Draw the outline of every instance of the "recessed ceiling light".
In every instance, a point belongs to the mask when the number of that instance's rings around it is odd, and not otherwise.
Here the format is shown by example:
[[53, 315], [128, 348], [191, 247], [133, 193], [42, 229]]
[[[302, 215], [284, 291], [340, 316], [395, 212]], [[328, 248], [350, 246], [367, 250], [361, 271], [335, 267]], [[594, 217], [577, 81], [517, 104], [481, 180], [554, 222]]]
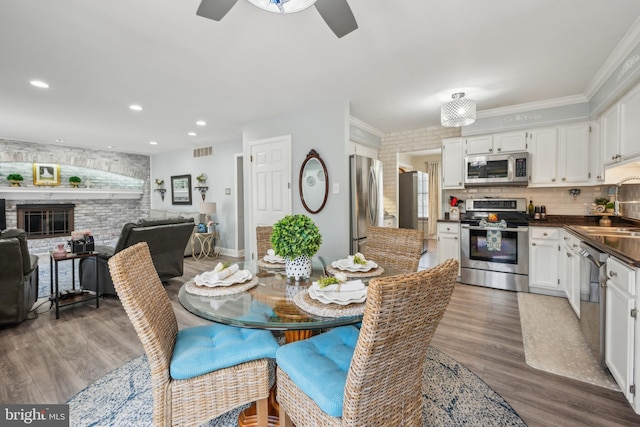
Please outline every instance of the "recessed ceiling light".
[[143, 109], [140, 105], [134, 104], [133, 104], [129, 106], [130, 109], [136, 111], [141, 111]]
[[55, 142], [60, 143], [64, 143], [64, 140], [62, 139], [56, 139]]
[[197, 136], [197, 133], [193, 132], [189, 132], [188, 135], [191, 136]]
[[46, 83], [46, 82], [38, 80], [34, 80], [30, 81], [30, 83], [31, 85], [39, 88], [49, 88], [49, 84]]
[[150, 141], [149, 144], [152, 145], [156, 145], [159, 143], [155, 141]]
[[199, 120], [195, 123], [199, 126], [205, 126], [206, 124], [207, 123], [203, 120]]

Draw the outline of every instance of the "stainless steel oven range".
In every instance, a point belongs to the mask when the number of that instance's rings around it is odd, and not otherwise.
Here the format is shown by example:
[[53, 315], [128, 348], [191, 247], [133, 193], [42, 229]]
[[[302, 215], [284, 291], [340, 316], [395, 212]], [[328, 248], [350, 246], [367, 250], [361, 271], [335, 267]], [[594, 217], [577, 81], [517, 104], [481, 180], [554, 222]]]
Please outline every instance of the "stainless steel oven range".
[[528, 226], [526, 210], [526, 199], [507, 199], [489, 198], [487, 199], [467, 199], [465, 203], [466, 215], [461, 221], [461, 275], [460, 282], [470, 284], [515, 291], [528, 292]]

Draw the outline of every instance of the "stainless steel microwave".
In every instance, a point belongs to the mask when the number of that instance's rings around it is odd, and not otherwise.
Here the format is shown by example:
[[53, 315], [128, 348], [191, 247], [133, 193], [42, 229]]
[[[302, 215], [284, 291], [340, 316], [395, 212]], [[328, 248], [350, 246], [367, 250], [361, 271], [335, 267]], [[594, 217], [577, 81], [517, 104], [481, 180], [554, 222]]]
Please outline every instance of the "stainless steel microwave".
[[465, 186], [513, 185], [527, 186], [530, 168], [528, 152], [519, 152], [517, 153], [510, 153], [479, 155], [469, 156], [465, 158], [464, 171], [464, 180]]

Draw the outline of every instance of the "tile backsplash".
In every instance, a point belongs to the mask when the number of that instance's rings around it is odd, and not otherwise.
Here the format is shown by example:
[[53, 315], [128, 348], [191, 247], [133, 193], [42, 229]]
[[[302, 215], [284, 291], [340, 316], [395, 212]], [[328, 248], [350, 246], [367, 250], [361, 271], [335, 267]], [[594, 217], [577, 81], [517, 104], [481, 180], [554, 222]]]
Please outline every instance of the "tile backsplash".
[[[548, 215], [589, 215], [594, 198], [605, 197], [613, 197], [613, 187], [603, 186], [590, 187], [574, 187], [580, 189], [580, 195], [574, 197], [569, 194], [569, 188], [542, 188], [508, 187], [471, 188], [462, 190], [446, 190], [443, 202], [447, 212], [449, 196], [454, 196], [460, 199], [475, 198], [525, 198], [528, 203], [531, 199], [534, 205], [539, 206], [544, 205]], [[640, 200], [640, 185], [636, 184], [622, 186], [618, 200]], [[640, 204], [623, 204], [621, 210], [625, 216], [640, 219]], [[462, 205], [462, 211], [464, 211], [464, 205]]]

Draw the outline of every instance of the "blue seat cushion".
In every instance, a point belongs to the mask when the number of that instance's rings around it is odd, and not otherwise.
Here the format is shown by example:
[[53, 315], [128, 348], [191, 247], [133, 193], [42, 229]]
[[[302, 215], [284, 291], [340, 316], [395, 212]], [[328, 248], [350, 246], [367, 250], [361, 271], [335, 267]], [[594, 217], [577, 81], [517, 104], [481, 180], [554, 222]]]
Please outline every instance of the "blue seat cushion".
[[331, 416], [338, 417], [342, 416], [343, 401], [347, 375], [358, 337], [359, 330], [352, 326], [346, 326], [333, 329], [327, 332], [302, 341], [297, 341], [280, 347], [276, 353], [276, 363], [304, 393], [314, 401], [322, 411]]
[[191, 378], [217, 370], [237, 365], [249, 361], [264, 358], [274, 358], [278, 345], [271, 332], [264, 330], [259, 330], [233, 327], [214, 323], [209, 325], [188, 328], [178, 331], [170, 365], [170, 374], [173, 379], [181, 380]]

